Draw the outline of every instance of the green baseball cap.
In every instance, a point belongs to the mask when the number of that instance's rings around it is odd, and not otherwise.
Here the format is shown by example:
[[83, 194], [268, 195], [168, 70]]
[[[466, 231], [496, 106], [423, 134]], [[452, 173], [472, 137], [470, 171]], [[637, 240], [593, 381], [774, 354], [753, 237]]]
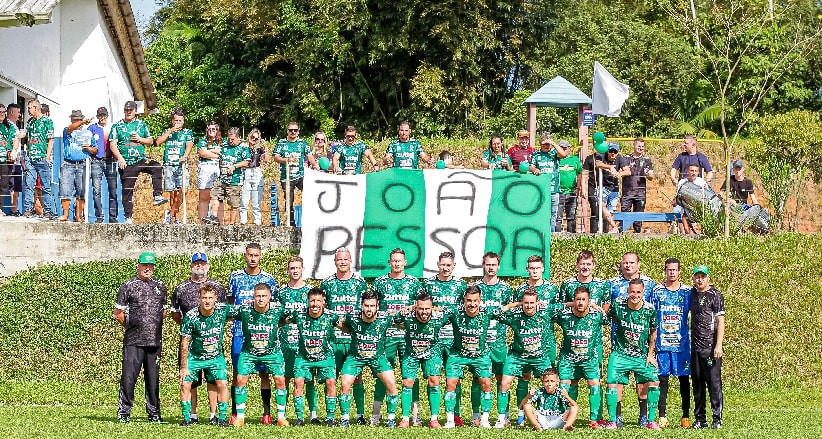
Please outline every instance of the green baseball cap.
[[154, 253], [146, 251], [146, 252], [141, 253], [137, 261], [141, 264], [150, 264], [155, 265], [156, 263], [156, 256]]
[[699, 273], [706, 275], [706, 276], [710, 274], [710, 272], [709, 268], [705, 265], [701, 264], [702, 265], [695, 266], [692, 271], [692, 275], [695, 275]]

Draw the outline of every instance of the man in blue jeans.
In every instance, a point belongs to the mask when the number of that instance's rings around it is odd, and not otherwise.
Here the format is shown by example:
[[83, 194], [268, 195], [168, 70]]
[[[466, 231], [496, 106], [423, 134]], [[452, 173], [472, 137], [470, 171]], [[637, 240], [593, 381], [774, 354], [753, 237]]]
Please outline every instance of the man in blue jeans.
[[117, 162], [109, 148], [109, 139], [110, 127], [108, 123], [108, 111], [106, 107], [99, 107], [96, 112], [97, 122], [88, 127], [97, 143], [97, 153], [91, 156], [91, 172], [94, 210], [96, 217], [95, 223], [104, 223], [104, 212], [102, 202], [102, 180], [105, 175], [108, 191], [108, 201], [109, 223], [116, 223], [118, 216], [118, 206], [117, 189], [118, 177]]
[[60, 187], [59, 192], [62, 208], [62, 214], [57, 221], [68, 221], [71, 199], [75, 198], [75, 223], [84, 221], [85, 190], [87, 181], [86, 172], [86, 161], [89, 157], [97, 152], [97, 144], [91, 132], [86, 127], [91, 121], [84, 117], [81, 110], [73, 110], [70, 116], [71, 124], [64, 129], [62, 150], [63, 162], [60, 168]]
[[39, 100], [30, 100], [28, 106], [31, 117], [26, 126], [28, 142], [27, 153], [25, 157], [25, 182], [23, 208], [25, 216], [34, 216], [34, 190], [38, 175], [42, 182], [43, 205], [44, 203], [43, 217], [47, 219], [55, 219], [52, 196], [53, 164], [53, 146], [54, 128], [53, 121], [43, 114]]

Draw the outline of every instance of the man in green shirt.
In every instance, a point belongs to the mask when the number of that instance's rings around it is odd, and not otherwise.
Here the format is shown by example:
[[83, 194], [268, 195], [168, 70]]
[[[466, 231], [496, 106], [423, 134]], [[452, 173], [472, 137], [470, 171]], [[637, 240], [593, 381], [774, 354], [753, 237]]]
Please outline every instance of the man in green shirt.
[[345, 131], [345, 142], [336, 148], [333, 154], [333, 158], [332, 169], [334, 172], [353, 175], [362, 173], [363, 156], [367, 157], [375, 171], [379, 170], [379, 164], [368, 145], [361, 141], [357, 140], [357, 129], [353, 126], [348, 126]]
[[432, 161], [429, 155], [425, 153], [420, 143], [415, 139], [411, 137], [411, 126], [409, 121], [404, 121], [399, 124], [398, 138], [389, 143], [385, 153], [384, 163], [395, 168], [406, 169], [417, 169], [419, 166], [419, 158], [421, 158], [431, 167]]
[[[299, 137], [300, 126], [297, 122], [291, 121], [287, 127], [287, 137], [279, 140], [273, 150], [273, 159], [276, 163], [280, 163], [280, 180], [285, 202], [290, 208], [290, 225], [294, 226], [294, 206], [293, 204], [295, 187], [303, 191], [304, 162], [307, 160], [314, 171], [319, 169], [317, 162], [311, 150], [306, 141]], [[288, 181], [288, 190], [285, 189]]]
[[183, 200], [182, 191], [188, 189], [190, 176], [185, 174], [189, 168], [182, 166], [187, 162], [194, 145], [194, 138], [192, 130], [183, 127], [184, 123], [184, 114], [182, 109], [172, 110], [172, 125], [157, 138], [156, 142], [158, 146], [164, 146], [163, 165], [163, 176], [164, 188], [169, 194], [169, 210], [165, 214], [164, 224], [177, 224], [182, 222], [178, 216]]
[[535, 175], [548, 175], [550, 180], [550, 189], [552, 194], [551, 201], [551, 216], [549, 225], [554, 232], [558, 231], [558, 217], [559, 195], [560, 183], [558, 170], [559, 164], [559, 160], [566, 158], [571, 153], [570, 144], [566, 141], [563, 147], [559, 145], [546, 133], [541, 136], [540, 141], [540, 149], [532, 154], [529, 161], [530, 165], [529, 171]]
[[561, 284], [560, 291], [560, 300], [567, 305], [571, 305], [574, 299], [574, 294], [577, 288], [584, 285], [590, 292], [590, 303], [600, 306], [607, 311], [611, 303], [611, 286], [610, 282], [593, 276], [595, 265], [595, 258], [593, 253], [588, 250], [583, 250], [577, 255], [576, 270], [576, 275], [568, 279]]
[[395, 420], [398, 398], [393, 368], [385, 357], [386, 330], [392, 325], [393, 321], [384, 311], [379, 311], [379, 301], [377, 293], [373, 289], [363, 293], [361, 297], [361, 304], [359, 313], [340, 316], [341, 322], [340, 328], [351, 335], [351, 348], [346, 358], [340, 375], [341, 387], [340, 398], [341, 416], [340, 427], [346, 427], [350, 425], [349, 416], [351, 401], [351, 387], [357, 377], [361, 376], [362, 370], [367, 366], [371, 371], [372, 375], [382, 382], [387, 390], [387, 418], [386, 427], [395, 427]]
[[28, 108], [31, 117], [26, 125], [27, 147], [24, 162], [25, 183], [23, 197], [23, 206], [24, 216], [33, 216], [34, 202], [34, 190], [38, 175], [42, 182], [43, 206], [43, 216], [47, 219], [56, 219], [52, 198], [54, 125], [52, 120], [43, 114], [40, 102], [36, 99], [29, 101]]
[[[582, 175], [582, 165], [577, 155], [571, 154], [559, 161], [558, 167], [558, 171], [560, 183], [557, 225], [557, 231], [562, 231], [562, 220], [563, 212], [567, 223], [567, 231], [571, 233], [576, 233], [576, 209]], [[570, 143], [566, 140], [560, 140], [559, 145], [560, 148], [570, 147]]]
[[[238, 209], [240, 205], [243, 176], [243, 168], [247, 167], [250, 159], [250, 151], [247, 145], [242, 142], [240, 129], [232, 126], [228, 131], [228, 143], [220, 150], [219, 159], [220, 177], [211, 190], [211, 198], [217, 199], [219, 204], [217, 215], [217, 219], [220, 225], [237, 223]], [[225, 204], [229, 207], [228, 219], [225, 220]]]
[[154, 139], [150, 134], [146, 123], [136, 117], [137, 107], [135, 101], [127, 101], [124, 106], [124, 118], [112, 126], [109, 138], [109, 146], [114, 156], [117, 160], [122, 184], [122, 199], [125, 221], [128, 225], [133, 223], [134, 198], [134, 189], [139, 173], [145, 173], [151, 176], [154, 198], [153, 203], [156, 207], [169, 201], [162, 194], [163, 169], [161, 164], [155, 160], [148, 159], [145, 154], [145, 146], [154, 144]]

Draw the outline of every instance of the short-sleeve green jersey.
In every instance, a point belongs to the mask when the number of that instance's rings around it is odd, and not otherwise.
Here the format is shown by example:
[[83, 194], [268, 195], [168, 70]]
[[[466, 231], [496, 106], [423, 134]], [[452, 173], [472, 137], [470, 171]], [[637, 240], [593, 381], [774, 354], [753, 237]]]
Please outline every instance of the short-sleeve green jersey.
[[262, 313], [256, 311], [252, 305], [244, 305], [237, 308], [235, 320], [240, 322], [244, 338], [243, 341], [242, 351], [250, 353], [257, 356], [263, 356], [275, 352], [280, 351], [280, 345], [277, 335], [278, 329], [278, 325], [284, 314], [284, 308], [277, 302], [271, 302], [268, 310]]
[[189, 354], [192, 358], [199, 360], [208, 360], [223, 356], [223, 338], [225, 331], [225, 324], [227, 319], [234, 311], [233, 306], [217, 302], [213, 313], [209, 316], [205, 316], [200, 313], [199, 307], [190, 310], [184, 317], [180, 330], [182, 336], [190, 339]]
[[391, 318], [381, 311], [378, 311], [375, 320], [371, 322], [365, 322], [359, 312], [354, 315], [349, 315], [345, 316], [345, 324], [351, 332], [351, 348], [348, 354], [353, 356], [359, 360], [368, 360], [375, 359], [383, 355], [385, 351], [386, 331], [393, 322]]
[[417, 169], [419, 163], [418, 156], [424, 152], [420, 143], [412, 137], [407, 142], [401, 142], [398, 138], [390, 142], [386, 150], [386, 154], [391, 154], [393, 157], [393, 162], [392, 166], [396, 168], [407, 169]]
[[568, 410], [570, 406], [570, 402], [564, 397], [558, 387], [554, 393], [549, 393], [543, 388], [539, 388], [534, 391], [530, 397], [530, 401], [536, 412], [544, 416], [549, 416], [553, 417], [560, 416]]
[[440, 338], [438, 335], [443, 327], [449, 321], [448, 316], [449, 312], [437, 311], [432, 311], [431, 319], [427, 322], [423, 323], [417, 319], [415, 311], [411, 310], [404, 313], [397, 313], [394, 317], [394, 322], [403, 325], [405, 329], [405, 356], [409, 356], [419, 359], [427, 359], [431, 358], [432, 352], [432, 348], [436, 347]]
[[18, 134], [18, 130], [15, 124], [9, 121], [8, 126], [0, 121], [0, 163], [5, 163], [8, 157], [8, 153], [13, 150], [14, 143], [14, 139], [16, 139]]
[[499, 153], [493, 153], [489, 150], [485, 149], [483, 152], [481, 161], [488, 163], [489, 165], [493, 165], [494, 169], [504, 169], [505, 165], [511, 165], [511, 161], [509, 156], [503, 151]]
[[[482, 292], [482, 305], [491, 309], [498, 310], [504, 306], [512, 302], [513, 295], [513, 291], [507, 283], [501, 280], [497, 283], [493, 285], [487, 285], [480, 280], [473, 285], [479, 287]], [[498, 322], [495, 320], [491, 322], [488, 330], [487, 341], [489, 345], [501, 345], [506, 343], [506, 327], [498, 327]]]
[[150, 135], [147, 124], [143, 121], [139, 119], [135, 119], [129, 123], [122, 119], [112, 125], [109, 137], [110, 141], [116, 141], [118, 150], [128, 166], [141, 161], [145, 158], [145, 146], [141, 143], [132, 141], [130, 138], [132, 132], [136, 133], [139, 137], [149, 137]]
[[[287, 315], [294, 313], [301, 313], [305, 312], [308, 306], [308, 292], [311, 287], [307, 284], [300, 288], [292, 288], [285, 284], [278, 291], [278, 298]], [[299, 344], [299, 332], [295, 323], [289, 323], [281, 327], [279, 331], [279, 339], [282, 347], [287, 349], [297, 351]]]
[[[365, 280], [357, 274], [353, 274], [351, 278], [346, 280], [340, 280], [334, 275], [329, 276], [321, 282], [320, 287], [326, 295], [326, 302], [327, 308], [330, 312], [340, 316], [353, 313], [359, 309], [361, 295], [369, 288]], [[336, 330], [334, 338], [334, 343], [350, 343], [350, 335], [340, 330]]]
[[595, 277], [590, 282], [584, 283], [579, 281], [575, 276], [561, 283], [560, 291], [561, 301], [564, 303], [572, 302], [574, 297], [574, 292], [578, 287], [583, 286], [589, 288], [590, 299], [590, 303], [595, 304], [601, 307], [611, 303], [611, 285], [608, 281]]
[[544, 302], [547, 304], [552, 304], [559, 303], [560, 297], [559, 288], [554, 284], [548, 280], [544, 280], [543, 284], [531, 287], [527, 281], [518, 287], [513, 294], [512, 302], [522, 301], [524, 292], [529, 288], [535, 289], [537, 296], [537, 300]]
[[649, 344], [655, 341], [650, 341], [650, 334], [657, 326], [656, 312], [652, 304], [644, 301], [641, 307], [637, 310], [633, 310], [628, 307], [627, 298], [618, 298], [608, 311], [608, 315], [614, 324], [614, 331], [613, 350], [630, 357], [645, 358], [649, 352]]
[[602, 327], [607, 324], [607, 319], [603, 313], [591, 308], [585, 316], [577, 317], [570, 306], [566, 306], [554, 309], [553, 321], [560, 327], [562, 334], [562, 341], [560, 345], [560, 357], [574, 363], [581, 363], [598, 356], [603, 344]]
[[552, 309], [539, 306], [534, 315], [530, 316], [526, 315], [520, 305], [503, 312], [497, 319], [500, 323], [510, 326], [513, 332], [513, 340], [510, 347], [512, 353], [521, 358], [541, 358], [547, 356], [550, 351], [556, 353], [556, 342], [551, 323]]
[[500, 313], [500, 309], [481, 306], [479, 312], [476, 316], [471, 317], [466, 314], [464, 306], [460, 306], [455, 313], [449, 313], [448, 317], [453, 326], [455, 339], [451, 351], [460, 356], [472, 358], [478, 358], [484, 356], [489, 352], [488, 343], [489, 327], [492, 322], [496, 323], [495, 317]]
[[339, 165], [343, 173], [348, 174], [362, 174], [362, 161], [364, 152], [369, 150], [369, 146], [362, 141], [358, 141], [352, 145], [344, 144], [337, 147], [335, 153], [339, 153]]
[[[422, 289], [422, 285], [418, 279], [412, 276], [406, 274], [402, 278], [394, 279], [387, 274], [376, 278], [372, 284], [372, 288], [379, 295], [380, 310], [384, 311], [390, 314], [394, 314], [403, 308], [412, 304], [414, 300]], [[402, 339], [405, 334], [403, 330], [392, 327], [387, 331], [387, 336], [396, 339]]]
[[180, 158], [182, 157], [186, 149], [186, 144], [191, 143], [193, 144], [194, 139], [193, 132], [189, 129], [184, 128], [177, 132], [171, 131], [167, 139], [164, 144], [163, 164], [167, 166], [181, 166]]
[[582, 173], [582, 166], [578, 156], [574, 155], [571, 155], [559, 161], [558, 166], [560, 185], [559, 184], [561, 194], [572, 194], [577, 186], [577, 176]]
[[220, 177], [220, 181], [224, 184], [232, 186], [238, 186], [242, 184], [243, 172], [243, 168], [235, 168], [231, 173], [229, 167], [246, 160], [250, 160], [250, 151], [246, 143], [241, 143], [233, 147], [229, 142], [221, 150], [219, 158]]
[[30, 119], [26, 125], [27, 133], [27, 150], [28, 158], [33, 162], [38, 162], [42, 160], [46, 157], [48, 146], [48, 141], [54, 137], [54, 126], [53, 121], [48, 117], [44, 115], [37, 119]]
[[[308, 155], [313, 153], [304, 139], [297, 139], [292, 142], [284, 138], [279, 140], [274, 149], [274, 155], [278, 155], [282, 158], [286, 159], [291, 158], [297, 158], [296, 163], [284, 163], [280, 164], [280, 181], [284, 182], [286, 175], [290, 176], [291, 181], [297, 180], [304, 177], [304, 163]], [[286, 174], [286, 167], [288, 167], [288, 174]]]
[[558, 171], [559, 161], [557, 158], [557, 152], [553, 147], [550, 151], [545, 152], [538, 150], [533, 153], [530, 158], [530, 164], [540, 170], [541, 175], [548, 175], [550, 179], [551, 189], [551, 193], [559, 193], [560, 184]]
[[[201, 138], [198, 142], [196, 148], [198, 152], [203, 149], [209, 152], [217, 153], [217, 149], [221, 149], [228, 146], [228, 142], [226, 138], [217, 139], [210, 141], [206, 138]], [[206, 158], [200, 157], [199, 160], [202, 163], [219, 163], [219, 158]]]
[[297, 325], [299, 336], [299, 352], [301, 357], [308, 361], [313, 362], [321, 361], [334, 358], [333, 347], [331, 343], [334, 332], [334, 327], [339, 321], [339, 317], [329, 312], [325, 312], [316, 318], [311, 317], [308, 312], [292, 312], [288, 319]]
[[[453, 276], [450, 280], [444, 281], [439, 280], [436, 275], [423, 280], [423, 288], [428, 294], [432, 296], [434, 306], [446, 311], [454, 312], [462, 302], [464, 292], [467, 288], [467, 283], [459, 277]], [[439, 339], [449, 344], [453, 337], [453, 328], [450, 323], [446, 323], [442, 328], [439, 335]]]

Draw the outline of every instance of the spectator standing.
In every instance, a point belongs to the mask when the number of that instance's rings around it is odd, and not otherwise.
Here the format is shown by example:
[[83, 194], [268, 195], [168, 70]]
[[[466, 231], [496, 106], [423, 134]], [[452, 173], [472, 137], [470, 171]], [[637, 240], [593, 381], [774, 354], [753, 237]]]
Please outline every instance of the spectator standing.
[[47, 219], [56, 219], [53, 209], [51, 183], [53, 178], [53, 146], [54, 128], [53, 121], [43, 113], [40, 102], [36, 100], [30, 100], [28, 107], [31, 118], [26, 125], [27, 143], [27, 153], [24, 159], [25, 185], [24, 198], [24, 215], [32, 217], [34, 206], [34, 190], [37, 178], [42, 180], [42, 191], [44, 199], [44, 207], [43, 216]]
[[398, 138], [389, 143], [385, 153], [384, 163], [395, 168], [408, 169], [418, 169], [420, 158], [431, 166], [432, 161], [429, 155], [425, 153], [420, 143], [415, 139], [411, 137], [411, 126], [409, 121], [404, 121], [400, 123], [398, 131]]
[[698, 176], [704, 178], [709, 185], [712, 184], [714, 173], [707, 156], [697, 150], [697, 142], [695, 136], [691, 135], [686, 135], [683, 142], [683, 147], [684, 151], [677, 156], [672, 166], [670, 173], [671, 182], [676, 185], [679, 180], [686, 178], [689, 166], [694, 164], [698, 166], [699, 172]]
[[362, 174], [362, 168], [363, 156], [367, 157], [375, 171], [379, 170], [379, 164], [368, 145], [361, 141], [357, 140], [357, 129], [353, 126], [348, 126], [345, 131], [345, 143], [337, 147], [332, 156], [332, 168], [334, 172], [341, 172], [345, 174]]
[[190, 129], [184, 128], [184, 113], [180, 108], [171, 112], [171, 127], [165, 130], [157, 139], [157, 146], [164, 145], [163, 170], [165, 191], [169, 191], [170, 209], [165, 212], [164, 224], [178, 224], [182, 223], [178, 216], [183, 200], [182, 191], [188, 189], [190, 177], [187, 172], [188, 168], [182, 165], [187, 162], [193, 147], [193, 133]]
[[[754, 192], [753, 182], [744, 175], [744, 163], [740, 160], [735, 160], [732, 165], [732, 172], [730, 182], [730, 199], [734, 201], [738, 204], [747, 205], [749, 197], [752, 205], [760, 204]], [[728, 182], [726, 181], [721, 186], [721, 192], [728, 193]]]
[[499, 136], [495, 135], [491, 137], [489, 144], [489, 148], [482, 152], [481, 167], [488, 169], [505, 169], [509, 171], [513, 171], [511, 160], [507, 153], [503, 149], [503, 139]]
[[518, 133], [518, 143], [509, 147], [507, 154], [514, 169], [518, 169], [520, 162], [530, 162], [531, 155], [534, 153], [534, 149], [530, 145], [530, 132], [526, 130], [520, 130]]
[[98, 151], [97, 142], [94, 138], [92, 133], [87, 127], [91, 120], [84, 117], [81, 110], [73, 110], [70, 116], [71, 124], [64, 129], [62, 150], [63, 160], [60, 170], [60, 194], [62, 213], [58, 220], [67, 222], [72, 195], [75, 200], [75, 223], [84, 221], [85, 190], [87, 178], [86, 173], [86, 161]]
[[[578, 156], [574, 154], [570, 154], [567, 158], [560, 160], [558, 169], [560, 182], [559, 207], [559, 214], [557, 220], [557, 231], [562, 231], [562, 218], [563, 212], [567, 222], [567, 231], [571, 233], [577, 233], [576, 222], [576, 213], [578, 197], [580, 190], [582, 175], [582, 165]], [[570, 147], [570, 143], [566, 140], [560, 140], [559, 145], [561, 148]]]
[[[228, 224], [235, 224], [237, 220], [237, 209], [240, 205], [243, 172], [243, 168], [247, 166], [250, 158], [250, 150], [242, 141], [239, 127], [231, 127], [228, 131], [228, 143], [221, 149], [219, 161], [220, 175], [212, 190], [212, 198], [216, 198], [219, 203], [217, 214], [217, 219], [221, 225]], [[225, 204], [228, 204], [228, 219], [225, 218]], [[215, 218], [211, 218], [212, 223]]]
[[91, 173], [93, 196], [93, 202], [96, 218], [96, 223], [103, 223], [105, 219], [102, 204], [102, 180], [105, 175], [107, 185], [108, 201], [109, 223], [117, 222], [118, 213], [117, 183], [118, 173], [118, 165], [109, 145], [109, 139], [111, 127], [108, 123], [109, 114], [106, 107], [99, 107], [96, 112], [97, 122], [88, 127], [97, 143], [97, 153], [91, 156]]
[[248, 139], [249, 159], [248, 166], [243, 169], [243, 181], [241, 193], [241, 200], [239, 210], [240, 224], [246, 224], [248, 220], [248, 208], [250, 201], [252, 213], [252, 220], [255, 225], [261, 225], [261, 203], [264, 187], [264, 179], [262, 169], [262, 165], [268, 162], [268, 154], [259, 129], [254, 127], [249, 133]]
[[[615, 149], [609, 147], [609, 151], [604, 155], [596, 153], [589, 155], [583, 163], [582, 192], [581, 197], [588, 200], [590, 209], [590, 233], [597, 233], [599, 230], [598, 224], [599, 216], [599, 189], [598, 180], [600, 176], [599, 170], [602, 170], [603, 190], [603, 198], [607, 201], [602, 211], [604, 224], [607, 226], [610, 233], [618, 233], [619, 230], [608, 209], [608, 199], [606, 195], [613, 193], [613, 205], [615, 210], [618, 184], [618, 179], [610, 172], [615, 170], [615, 158], [618, 152], [618, 147]], [[609, 154], [613, 157], [609, 161]]]
[[[645, 212], [647, 188], [647, 179], [654, 179], [653, 166], [651, 159], [644, 154], [645, 150], [644, 138], [638, 137], [633, 142], [633, 154], [626, 156], [618, 156], [616, 166], [618, 173], [622, 178], [622, 196], [621, 211], [626, 212]], [[642, 229], [642, 222], [633, 222], [633, 229], [635, 233], [640, 233]]]
[[[287, 127], [287, 134], [286, 138], [280, 139], [274, 148], [273, 159], [275, 162], [280, 163], [280, 178], [281, 186], [284, 192], [284, 199], [290, 208], [290, 225], [294, 226], [294, 199], [295, 187], [303, 191], [304, 162], [308, 161], [310, 165], [313, 169], [318, 169], [317, 162], [314, 157], [311, 150], [303, 139], [299, 137], [300, 126], [297, 122], [291, 121]], [[290, 183], [288, 192], [286, 190], [286, 180]]]
[[12, 188], [12, 183], [13, 165], [20, 151], [20, 143], [18, 137], [18, 130], [15, 124], [10, 121], [7, 116], [7, 110], [5, 106], [0, 104], [0, 135], [0, 217], [5, 215], [2, 209], [5, 205], [5, 196], [11, 198], [11, 195], [6, 195]]
[[[314, 135], [314, 148], [312, 154], [319, 164], [319, 158], [326, 157], [331, 164], [337, 145], [332, 144], [330, 148], [329, 147], [327, 135], [324, 131], [318, 130]], [[306, 163], [310, 164], [306, 159]], [[322, 171], [326, 173], [330, 171]]]
[[227, 141], [221, 137], [221, 131], [219, 126], [216, 121], [211, 121], [207, 124], [206, 131], [206, 136], [200, 139], [197, 145], [197, 153], [199, 160], [197, 171], [198, 203], [198, 215], [202, 223], [207, 223], [214, 224], [213, 218], [209, 222], [209, 208], [211, 208], [211, 215], [217, 212], [217, 205], [216, 200], [212, 198], [211, 190], [216, 182], [220, 172], [219, 163], [220, 150], [227, 145]]
[[16, 159], [12, 159], [11, 184], [11, 203], [10, 216], [21, 216], [22, 212], [19, 209], [19, 196], [22, 192], [23, 184], [23, 163], [26, 152], [26, 145], [25, 132], [19, 128], [23, 127], [19, 121], [21, 114], [21, 108], [17, 103], [12, 103], [7, 106], [7, 112], [6, 116], [9, 122], [17, 128], [17, 140], [20, 145], [20, 152], [16, 157]]
[[560, 186], [558, 169], [560, 160], [567, 157], [570, 153], [570, 145], [567, 141], [565, 146], [561, 146], [555, 143], [548, 134], [543, 134], [540, 139], [540, 150], [533, 153], [530, 158], [530, 167], [529, 171], [535, 175], [548, 174], [550, 179], [551, 205], [551, 212], [550, 225], [552, 231], [557, 231], [559, 202], [559, 188]]

